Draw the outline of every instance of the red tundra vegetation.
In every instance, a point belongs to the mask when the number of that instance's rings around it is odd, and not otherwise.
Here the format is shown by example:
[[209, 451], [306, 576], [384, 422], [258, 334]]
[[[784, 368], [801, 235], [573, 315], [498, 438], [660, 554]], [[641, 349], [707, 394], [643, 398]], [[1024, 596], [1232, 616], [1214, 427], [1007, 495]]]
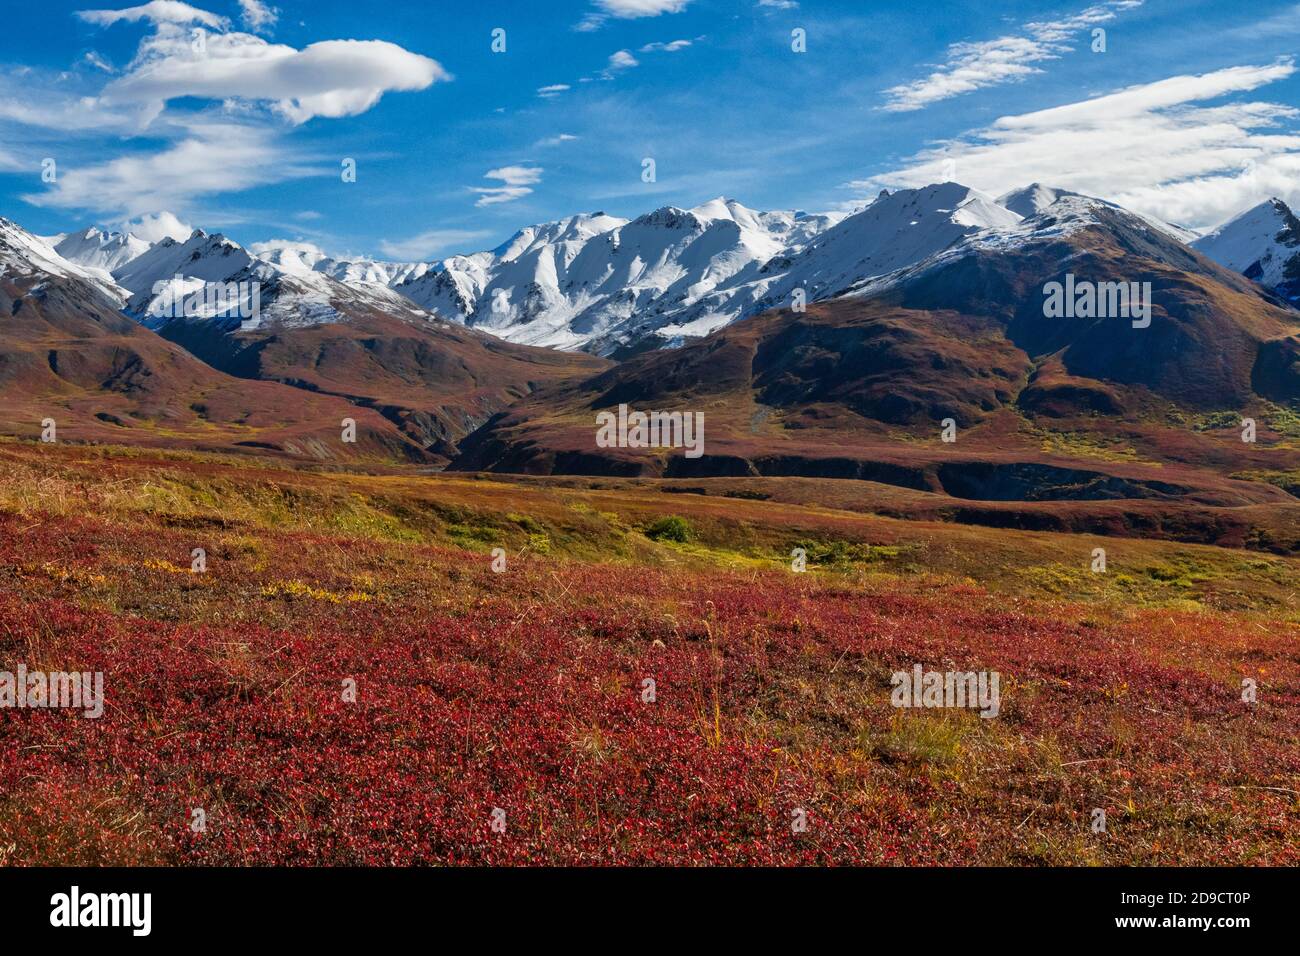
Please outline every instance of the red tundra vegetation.
[[[1115, 539], [1104, 586], [1087, 569], [1097, 539], [891, 519], [767, 500], [458, 478], [309, 473], [228, 459], [0, 444], [0, 668], [104, 672], [105, 716], [33, 708], [0, 710], [0, 863], [23, 864], [888, 864], [1300, 864], [1300, 662], [1295, 558], [1210, 547]], [[918, 663], [928, 669], [999, 672], [1001, 711], [894, 709], [889, 676]], [[681, 516], [686, 542], [645, 533], [664, 515]], [[807, 550], [808, 572], [790, 571], [791, 548]], [[1093, 809], [1106, 810], [1106, 832], [1091, 832]], [[492, 547], [506, 550], [506, 570], [492, 571]], [[206, 571], [191, 571], [192, 549], [205, 549]], [[1244, 679], [1255, 682], [1256, 701], [1243, 701]]]

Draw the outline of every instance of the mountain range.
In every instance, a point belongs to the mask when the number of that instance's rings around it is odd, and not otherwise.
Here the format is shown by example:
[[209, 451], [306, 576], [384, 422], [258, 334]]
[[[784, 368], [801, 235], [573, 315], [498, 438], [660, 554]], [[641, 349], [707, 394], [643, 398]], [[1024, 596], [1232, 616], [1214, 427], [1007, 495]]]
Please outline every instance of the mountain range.
[[[883, 194], [852, 215], [754, 211], [723, 197], [687, 210], [667, 206], [630, 221], [596, 212], [524, 228], [496, 249], [424, 263], [333, 258], [309, 242], [277, 240], [243, 249], [224, 237], [197, 232], [184, 241], [166, 238], [151, 246], [136, 236], [90, 229], [49, 239], [59, 256], [95, 274], [131, 303], [128, 311], [141, 316], [150, 306], [152, 283], [180, 274], [196, 282], [254, 278], [272, 286], [271, 321], [287, 325], [318, 325], [349, 311], [340, 301], [404, 312], [414, 307], [513, 342], [620, 357], [650, 348], [678, 345], [742, 318], [785, 303], [799, 287], [810, 302], [843, 293], [856, 284], [921, 261], [970, 234], [1008, 231], [1062, 198], [1104, 202], [1036, 184], [994, 198], [953, 182]], [[1258, 205], [1206, 236], [1143, 216], [1153, 227], [1276, 290], [1298, 280], [1300, 230], [1286, 205], [1276, 199]]]
[[[1036, 184], [994, 198], [954, 182], [883, 193], [852, 215], [758, 212], [722, 198], [688, 210], [667, 207], [628, 221], [597, 213], [526, 228], [492, 251], [418, 264], [335, 259], [308, 243], [272, 242], [248, 248], [205, 231], [153, 243], [96, 229], [43, 239], [0, 219], [0, 299], [11, 328], [0, 348], [0, 392], [8, 398], [5, 430], [25, 435], [54, 408], [72, 439], [240, 449], [318, 459], [412, 461], [460, 470], [680, 478], [802, 476], [860, 479], [952, 501], [1121, 501], [1249, 510], [1294, 503], [1300, 474], [1300, 314], [1293, 307], [1300, 270], [1300, 225], [1281, 200], [1264, 202], [1203, 237], [1095, 198]], [[674, 449], [601, 448], [592, 440], [595, 414], [620, 407], [700, 410], [707, 421], [706, 451], [690, 459]], [[1146, 296], [1146, 325], [1113, 315], [1047, 316], [1045, 289], [1120, 283]], [[259, 314], [246, 317], [242, 300], [223, 308], [174, 309], [174, 302], [213, 282], [259, 290]], [[338, 422], [357, 421], [359, 441], [341, 445]], [[1246, 417], [1257, 423], [1253, 442], [1237, 437]], [[957, 432], [954, 442], [939, 439], [945, 421]]]

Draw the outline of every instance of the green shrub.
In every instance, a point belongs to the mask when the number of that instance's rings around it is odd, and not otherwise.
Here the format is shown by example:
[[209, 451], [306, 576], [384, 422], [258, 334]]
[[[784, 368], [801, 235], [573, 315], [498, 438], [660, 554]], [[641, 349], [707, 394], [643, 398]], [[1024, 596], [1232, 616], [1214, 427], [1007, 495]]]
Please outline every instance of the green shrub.
[[692, 536], [692, 530], [688, 520], [676, 515], [659, 518], [648, 527], [645, 533], [650, 538], [657, 541], [668, 541], [683, 543], [689, 541]]

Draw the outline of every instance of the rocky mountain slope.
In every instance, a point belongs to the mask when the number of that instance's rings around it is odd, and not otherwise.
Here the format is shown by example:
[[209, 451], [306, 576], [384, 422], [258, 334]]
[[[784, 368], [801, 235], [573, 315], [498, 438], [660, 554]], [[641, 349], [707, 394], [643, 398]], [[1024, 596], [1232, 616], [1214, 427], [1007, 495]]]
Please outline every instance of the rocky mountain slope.
[[1293, 304], [1300, 304], [1300, 222], [1282, 200], [1273, 198], [1240, 214], [1210, 233], [1191, 243], [1195, 248], [1216, 261], [1275, 291]]

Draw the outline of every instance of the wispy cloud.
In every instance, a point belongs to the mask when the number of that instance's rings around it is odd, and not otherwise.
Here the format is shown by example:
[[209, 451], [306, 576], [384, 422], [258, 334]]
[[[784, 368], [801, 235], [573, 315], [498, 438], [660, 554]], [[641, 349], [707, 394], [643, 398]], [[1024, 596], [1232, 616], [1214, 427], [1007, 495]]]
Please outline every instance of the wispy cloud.
[[692, 45], [692, 41], [683, 39], [666, 42], [655, 42], [647, 43], [638, 50], [642, 53], [661, 52], [676, 52], [689, 47]]
[[26, 170], [30, 171], [35, 168], [35, 164], [25, 163], [11, 153], [0, 147], [0, 171], [11, 172], [20, 172]]
[[887, 89], [884, 110], [894, 112], [919, 110], [938, 102], [983, 88], [1019, 81], [1042, 70], [1034, 64], [1059, 58], [1071, 50], [1070, 41], [1080, 30], [1113, 20], [1119, 12], [1141, 6], [1143, 0], [1111, 0], [1062, 19], [1024, 24], [1022, 32], [985, 41], [956, 43], [948, 48], [946, 61], [926, 77]]
[[1001, 118], [989, 126], [918, 154], [900, 169], [849, 184], [869, 196], [883, 187], [917, 186], [941, 180], [951, 173], [962, 183], [995, 193], [1036, 181], [1105, 197], [1135, 210], [1195, 228], [1209, 227], [1272, 195], [1300, 202], [1300, 110], [1285, 104], [1248, 100], [1210, 106], [1200, 104], [1234, 94], [1243, 94], [1296, 74], [1294, 61], [1283, 60], [1270, 64], [1233, 67], [1198, 75], [1181, 75], [1046, 110]]
[[542, 167], [531, 167], [514, 165], [491, 170], [484, 174], [484, 178], [501, 181], [502, 185], [489, 187], [470, 187], [472, 191], [479, 193], [479, 198], [474, 205], [481, 207], [515, 201], [533, 193], [531, 186], [540, 183], [543, 171]]
[[622, 18], [636, 18], [660, 15], [666, 13], [677, 13], [686, 8], [691, 0], [595, 0], [595, 6], [612, 16]]
[[93, 95], [81, 95], [84, 90], [68, 88], [55, 77], [38, 71], [29, 70], [17, 75], [0, 75], [0, 120], [44, 129], [78, 133], [96, 131], [126, 134], [139, 131], [143, 125], [138, 111], [127, 109], [118, 110], [109, 108]]
[[594, 0], [595, 11], [588, 12], [574, 29], [585, 32], [600, 29], [609, 18], [631, 19], [655, 16], [667, 13], [678, 13], [685, 9], [692, 0]]
[[547, 148], [561, 145], [568, 142], [576, 141], [580, 137], [566, 133], [562, 133], [555, 136], [548, 137], [540, 140], [534, 146], [538, 148]]
[[156, 24], [184, 24], [199, 23], [215, 29], [225, 29], [230, 24], [226, 18], [175, 0], [152, 0], [139, 6], [116, 10], [102, 9], [77, 11], [76, 15], [84, 21], [101, 26], [109, 26], [118, 22], [132, 22], [147, 21]]
[[1300, 32], [1300, 4], [1295, 4], [1262, 20], [1241, 24], [1228, 31], [1229, 35], [1253, 39], [1275, 39], [1281, 36], [1289, 36]]
[[536, 90], [539, 97], [548, 99], [556, 97], [572, 88], [567, 84], [558, 83], [541, 87]]
[[379, 247], [383, 255], [400, 260], [426, 260], [442, 254], [462, 251], [472, 244], [487, 238], [491, 233], [480, 230], [440, 230], [434, 229], [400, 240], [381, 240]]
[[81, 61], [94, 68], [110, 74], [116, 72], [114, 67], [100, 54], [96, 51], [92, 50], [85, 53], [81, 59]]
[[[57, 181], [43, 191], [25, 195], [22, 199], [37, 206], [89, 210], [126, 216], [154, 213], [164, 209], [185, 209], [194, 198], [237, 191], [311, 175], [317, 171], [261, 128], [231, 123], [192, 123], [189, 135], [159, 152], [128, 155], [98, 163], [60, 168]], [[232, 154], [239, 157], [238, 163], [230, 160]]]
[[247, 28], [255, 32], [260, 32], [273, 26], [278, 21], [278, 10], [259, 0], [239, 0], [242, 21]]

